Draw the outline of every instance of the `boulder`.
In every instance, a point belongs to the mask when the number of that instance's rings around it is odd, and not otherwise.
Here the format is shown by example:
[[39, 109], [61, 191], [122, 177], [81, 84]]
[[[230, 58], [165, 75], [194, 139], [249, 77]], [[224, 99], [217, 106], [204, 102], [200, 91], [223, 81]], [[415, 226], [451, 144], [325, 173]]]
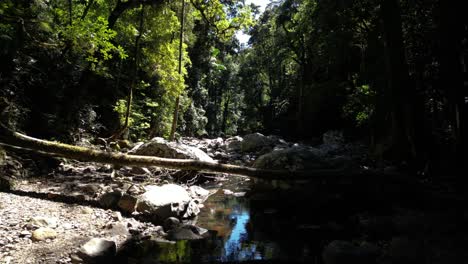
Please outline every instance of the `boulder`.
[[243, 138], [239, 136], [236, 136], [226, 139], [225, 143], [225, 147], [228, 152], [236, 152], [241, 150], [241, 149]]
[[117, 250], [116, 243], [113, 241], [107, 240], [100, 238], [93, 238], [81, 246], [78, 252], [78, 256], [82, 259], [88, 261], [88, 262], [93, 260], [97, 262], [99, 258], [100, 259], [113, 256], [115, 255]]
[[301, 170], [315, 169], [332, 168], [332, 164], [328, 161], [326, 156], [324, 152], [319, 149], [311, 147], [299, 146], [294, 146], [289, 148], [278, 150], [265, 154], [261, 156], [255, 161], [253, 165], [255, 168], [266, 169], [272, 169], [296, 171]]
[[173, 142], [169, 142], [162, 138], [158, 137], [152, 139], [148, 142], [143, 144], [137, 144], [133, 149], [128, 152], [131, 154], [149, 156], [154, 156], [166, 158], [183, 159], [191, 159], [209, 162], [214, 162], [214, 160], [201, 150], [195, 147], [189, 146], [181, 143]]
[[160, 186], [149, 186], [145, 187], [147, 191], [139, 197], [137, 207], [137, 211], [149, 214], [160, 220], [165, 219], [169, 217], [177, 217], [185, 211], [187, 205], [191, 200], [190, 196], [186, 189], [178, 185], [172, 184], [167, 184]]
[[262, 150], [262, 149], [271, 148], [274, 143], [270, 138], [263, 135], [264, 134], [256, 133], [252, 133], [254, 134], [249, 134], [244, 137], [241, 144], [241, 151], [244, 152], [254, 152]]

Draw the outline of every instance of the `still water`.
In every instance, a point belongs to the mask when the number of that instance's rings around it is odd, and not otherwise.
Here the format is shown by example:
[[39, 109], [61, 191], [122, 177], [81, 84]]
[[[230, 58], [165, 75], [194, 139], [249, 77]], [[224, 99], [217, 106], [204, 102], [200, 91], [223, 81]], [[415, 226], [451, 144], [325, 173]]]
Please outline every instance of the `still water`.
[[[261, 191], [257, 190], [251, 191], [250, 183], [235, 181], [215, 186], [217, 191], [204, 202], [204, 206], [197, 218], [196, 224], [211, 231], [207, 239], [190, 241], [179, 241], [175, 244], [151, 242], [147, 242], [131, 254], [136, 254], [135, 263], [201, 263], [224, 262], [242, 262], [246, 261], [259, 263], [279, 261], [284, 262], [322, 263], [322, 251], [325, 245], [334, 239], [344, 239], [348, 238], [346, 227], [336, 219], [340, 219], [342, 214], [347, 214], [345, 208], [338, 209], [333, 207], [330, 203], [321, 201], [316, 197], [308, 197], [307, 194], [316, 193], [307, 188], [306, 193], [294, 191], [295, 192]], [[311, 206], [312, 200], [316, 206]], [[203, 186], [210, 189], [214, 187]]]

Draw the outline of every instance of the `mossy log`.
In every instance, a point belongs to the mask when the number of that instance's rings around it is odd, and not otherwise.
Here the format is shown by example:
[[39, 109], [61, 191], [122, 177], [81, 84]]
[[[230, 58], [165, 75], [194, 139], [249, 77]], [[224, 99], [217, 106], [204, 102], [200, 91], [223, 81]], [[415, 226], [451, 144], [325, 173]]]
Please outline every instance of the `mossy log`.
[[123, 153], [116, 153], [101, 151], [83, 147], [43, 140], [28, 136], [11, 130], [2, 124], [0, 124], [0, 142], [3, 144], [28, 149], [45, 153], [56, 156], [73, 159], [81, 161], [130, 166], [140, 166], [149, 167], [153, 166], [174, 169], [223, 173], [246, 176], [266, 180], [318, 180], [326, 178], [331, 178], [340, 176], [362, 174], [362, 172], [352, 172], [342, 169], [332, 169], [301, 171], [275, 170], [258, 169], [250, 167], [240, 166], [195, 160], [183, 159], [173, 159], [150, 156], [131, 155]]

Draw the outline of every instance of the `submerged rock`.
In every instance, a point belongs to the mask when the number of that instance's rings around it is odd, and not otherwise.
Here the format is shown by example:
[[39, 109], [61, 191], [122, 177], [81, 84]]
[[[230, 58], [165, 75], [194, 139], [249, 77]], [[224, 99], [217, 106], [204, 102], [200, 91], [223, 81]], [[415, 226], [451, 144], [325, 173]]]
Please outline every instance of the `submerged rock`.
[[192, 159], [209, 162], [214, 162], [214, 160], [201, 150], [195, 147], [189, 146], [181, 143], [173, 142], [169, 142], [162, 138], [157, 137], [152, 139], [148, 142], [143, 144], [138, 144], [128, 153], [139, 155], [150, 156], [154, 156], [166, 158], [185, 159]]

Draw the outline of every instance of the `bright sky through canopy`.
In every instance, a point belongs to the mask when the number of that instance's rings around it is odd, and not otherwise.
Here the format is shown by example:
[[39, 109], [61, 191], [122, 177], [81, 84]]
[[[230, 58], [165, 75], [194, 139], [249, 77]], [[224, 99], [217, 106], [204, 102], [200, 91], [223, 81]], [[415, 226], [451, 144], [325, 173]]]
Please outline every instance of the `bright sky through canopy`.
[[[251, 5], [249, 4], [253, 3], [256, 5], [260, 6], [260, 15], [264, 11], [266, 7], [270, 2], [270, 0], [246, 0], [245, 3], [247, 5]], [[245, 34], [240, 31], [238, 31], [236, 35], [239, 40], [241, 44], [246, 44], [248, 41], [250, 37], [249, 35]]]

